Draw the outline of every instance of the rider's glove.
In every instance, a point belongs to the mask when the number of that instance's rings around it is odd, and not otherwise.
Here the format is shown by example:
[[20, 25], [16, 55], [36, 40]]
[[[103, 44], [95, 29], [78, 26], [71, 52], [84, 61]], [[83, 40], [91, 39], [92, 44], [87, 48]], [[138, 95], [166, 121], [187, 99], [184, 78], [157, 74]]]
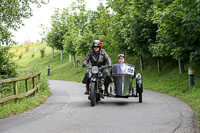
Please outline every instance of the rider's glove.
[[106, 66], [101, 66], [100, 69], [101, 71], [107, 68]]
[[83, 64], [82, 67], [85, 68], [83, 67], [88, 67], [88, 64]]
[[87, 66], [89, 70], [90, 68], [91, 70], [92, 66]]

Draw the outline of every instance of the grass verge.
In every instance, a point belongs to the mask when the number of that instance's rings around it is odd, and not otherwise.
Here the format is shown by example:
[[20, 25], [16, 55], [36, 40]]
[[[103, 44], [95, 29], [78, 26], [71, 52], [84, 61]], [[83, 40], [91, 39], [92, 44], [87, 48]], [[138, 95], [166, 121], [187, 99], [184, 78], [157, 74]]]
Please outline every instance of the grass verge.
[[47, 78], [46, 79], [43, 75], [42, 78], [41, 83], [39, 91], [35, 96], [31, 95], [27, 97], [20, 99], [19, 100], [17, 104], [14, 101], [14, 100], [9, 101], [4, 103], [0, 105], [0, 118], [4, 118], [10, 116], [11, 116], [22, 113], [35, 107], [40, 105], [41, 103], [45, 103], [44, 102], [49, 95], [50, 94], [48, 85]]

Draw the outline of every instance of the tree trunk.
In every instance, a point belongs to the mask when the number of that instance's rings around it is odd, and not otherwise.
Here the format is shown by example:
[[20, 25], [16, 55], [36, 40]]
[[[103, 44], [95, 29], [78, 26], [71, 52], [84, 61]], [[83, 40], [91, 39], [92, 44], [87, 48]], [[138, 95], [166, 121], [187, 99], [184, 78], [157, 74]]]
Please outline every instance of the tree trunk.
[[52, 58], [54, 58], [54, 48], [52, 48]]
[[140, 68], [142, 72], [144, 70], [143, 57], [141, 54], [140, 59]]
[[69, 54], [69, 62], [71, 62], [71, 54]]
[[160, 58], [159, 56], [157, 59], [158, 71], [159, 74], [161, 71]]
[[63, 60], [63, 50], [61, 50], [61, 55], [60, 59]]
[[184, 65], [181, 59], [178, 59], [179, 71], [180, 74], [184, 73]]
[[74, 54], [73, 58], [74, 68], [76, 68], [76, 59]]

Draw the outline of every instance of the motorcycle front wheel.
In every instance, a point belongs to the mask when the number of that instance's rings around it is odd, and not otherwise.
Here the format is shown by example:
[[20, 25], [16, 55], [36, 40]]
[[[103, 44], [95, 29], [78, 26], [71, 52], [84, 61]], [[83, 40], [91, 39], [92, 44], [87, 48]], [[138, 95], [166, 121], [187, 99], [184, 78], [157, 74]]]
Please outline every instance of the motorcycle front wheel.
[[95, 84], [96, 83], [92, 82], [90, 84], [90, 100], [91, 106], [95, 106], [96, 102], [96, 93]]

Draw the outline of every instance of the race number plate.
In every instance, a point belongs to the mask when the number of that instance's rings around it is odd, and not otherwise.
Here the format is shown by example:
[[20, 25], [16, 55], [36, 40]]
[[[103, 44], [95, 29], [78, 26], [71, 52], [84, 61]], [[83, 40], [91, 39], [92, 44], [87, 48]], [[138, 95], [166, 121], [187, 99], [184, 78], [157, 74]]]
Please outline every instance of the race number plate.
[[126, 70], [125, 73], [129, 75], [134, 75], [134, 67], [128, 66], [126, 66]]

